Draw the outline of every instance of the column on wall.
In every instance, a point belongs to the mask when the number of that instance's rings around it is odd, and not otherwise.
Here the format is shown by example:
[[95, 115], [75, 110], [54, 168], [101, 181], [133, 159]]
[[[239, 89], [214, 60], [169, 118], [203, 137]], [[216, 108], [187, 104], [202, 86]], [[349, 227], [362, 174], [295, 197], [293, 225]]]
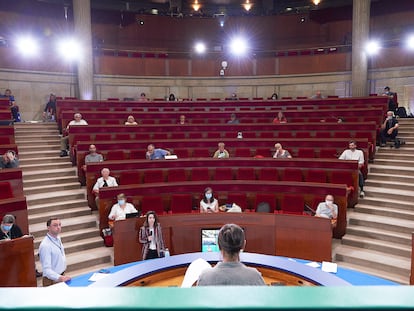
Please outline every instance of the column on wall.
[[95, 98], [93, 82], [93, 61], [92, 42], [91, 19], [91, 11], [90, 0], [73, 0], [74, 18], [74, 27], [76, 36], [79, 40], [82, 48], [82, 56], [78, 61], [77, 65], [78, 77], [78, 87], [80, 99], [91, 99]]
[[356, 97], [359, 96], [368, 96], [368, 83], [367, 79], [368, 71], [368, 61], [366, 53], [364, 50], [366, 44], [369, 38], [370, 14], [370, 0], [353, 0], [352, 38], [352, 96]]

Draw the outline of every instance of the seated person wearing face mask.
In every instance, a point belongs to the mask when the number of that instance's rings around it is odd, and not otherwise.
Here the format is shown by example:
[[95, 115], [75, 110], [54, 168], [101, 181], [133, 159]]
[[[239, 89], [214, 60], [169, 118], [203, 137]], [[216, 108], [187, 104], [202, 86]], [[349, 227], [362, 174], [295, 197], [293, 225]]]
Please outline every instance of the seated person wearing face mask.
[[23, 236], [23, 234], [19, 226], [15, 224], [15, 219], [14, 215], [6, 214], [3, 218], [1, 225], [0, 236], [0, 240], [6, 240], [15, 239]]
[[122, 193], [117, 195], [117, 203], [112, 206], [111, 211], [108, 217], [108, 219], [113, 221], [122, 220], [126, 219], [126, 214], [134, 213], [138, 213], [134, 206], [130, 203], [127, 203], [125, 194]]
[[328, 194], [325, 198], [325, 202], [323, 202], [319, 203], [316, 210], [315, 217], [319, 217], [328, 218], [332, 220], [336, 219], [338, 214], [338, 207], [334, 202], [334, 198], [333, 196]]
[[218, 206], [218, 201], [214, 196], [212, 188], [208, 187], [207, 187], [204, 192], [203, 198], [200, 202], [200, 213], [210, 213], [217, 212], [219, 211]]

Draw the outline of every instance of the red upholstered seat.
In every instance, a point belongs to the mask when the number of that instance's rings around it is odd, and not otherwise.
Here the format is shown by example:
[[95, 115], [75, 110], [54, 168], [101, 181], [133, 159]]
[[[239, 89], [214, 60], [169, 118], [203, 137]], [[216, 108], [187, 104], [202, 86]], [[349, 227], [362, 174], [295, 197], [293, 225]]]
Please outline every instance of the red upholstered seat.
[[326, 173], [324, 170], [313, 169], [309, 169], [306, 176], [305, 181], [308, 182], [312, 182], [325, 183], [327, 182], [327, 178]]
[[137, 184], [141, 183], [140, 171], [135, 171], [131, 170], [133, 171], [121, 171], [120, 174], [120, 184], [123, 185], [133, 184]]
[[331, 137], [331, 132], [327, 131], [317, 131], [315, 134], [315, 138], [331, 138], [332, 136]]
[[11, 186], [12, 185], [8, 182], [0, 182], [0, 190], [1, 188], [0, 195], [0, 199], [4, 199], [13, 198], [13, 194]]
[[115, 135], [115, 139], [118, 140], [129, 140], [131, 139], [130, 134], [126, 133], [119, 133]]
[[286, 132], [281, 131], [277, 132], [277, 137], [282, 138], [292, 138], [292, 133], [290, 132]]
[[282, 171], [281, 181], [295, 181], [299, 182], [303, 181], [302, 170], [298, 168], [287, 168]]
[[299, 132], [296, 132], [296, 133], [295, 137], [298, 138], [310, 138], [311, 136], [309, 131], [303, 131]]
[[153, 119], [144, 119], [140, 122], [143, 124], [155, 124], [155, 120]]
[[152, 139], [153, 138], [155, 140], [166, 140], [168, 137], [168, 133], [153, 133]]
[[260, 132], [260, 138], [273, 138], [274, 136], [274, 132]]
[[303, 195], [299, 194], [300, 195], [292, 194], [286, 194], [282, 197], [281, 202], [281, 210], [283, 213], [296, 214], [303, 214], [304, 210], [304, 200]]
[[169, 169], [168, 172], [168, 178], [167, 176], [168, 182], [174, 182], [185, 181], [187, 180], [184, 168], [178, 168], [176, 169]]
[[260, 169], [259, 174], [259, 180], [270, 181], [278, 181], [279, 179], [279, 174], [277, 168], [268, 167], [264, 167]]
[[171, 196], [170, 211], [172, 213], [191, 213], [192, 211], [193, 203], [193, 199], [191, 194], [172, 194]]
[[189, 134], [188, 132], [188, 137], [191, 139], [201, 139], [202, 137], [202, 133], [200, 132], [190, 132]]
[[158, 214], [160, 215], [165, 213], [165, 211], [163, 201], [161, 196], [143, 196], [141, 202], [141, 211], [143, 215], [149, 211], [154, 211]]
[[237, 157], [251, 157], [251, 153], [250, 148], [235, 148], [235, 151], [234, 156]]
[[263, 202], [268, 203], [270, 208], [269, 212], [272, 213], [276, 210], [277, 203], [276, 202], [276, 195], [272, 193], [257, 193], [255, 198], [254, 209], [256, 211], [259, 204]]
[[322, 148], [324, 149], [320, 149], [319, 156], [319, 158], [338, 158], [337, 150], [333, 148]]
[[174, 148], [173, 153], [171, 153], [177, 155], [178, 158], [189, 158], [191, 156], [190, 152], [188, 148]]
[[236, 205], [240, 206], [243, 211], [249, 208], [248, 204], [247, 197], [246, 193], [233, 192], [229, 192], [227, 196], [227, 200], [226, 203], [229, 204], [235, 203]]
[[211, 139], [217, 138], [221, 138], [221, 133], [219, 132], [208, 132], [207, 134], [207, 138], [213, 138]]
[[312, 148], [300, 148], [299, 147], [297, 156], [301, 158], [315, 158], [315, 150]]
[[271, 150], [268, 148], [256, 148], [255, 156], [256, 154], [256, 156], [260, 155], [264, 157], [271, 157], [272, 155]]
[[215, 169], [214, 180], [233, 180], [233, 175], [232, 168], [226, 168], [228, 167], [222, 168], [224, 167], [219, 167]]
[[130, 159], [145, 159], [146, 155], [146, 150], [135, 149], [130, 151]]
[[163, 171], [161, 170], [148, 170], [144, 172], [144, 183], [153, 183], [164, 182]]
[[340, 131], [342, 132], [334, 132], [334, 138], [351, 138], [351, 134], [350, 132], [346, 132]]
[[242, 168], [238, 168], [236, 172], [237, 180], [256, 180], [256, 175], [254, 169], [255, 168], [249, 167], [240, 167]]
[[126, 158], [123, 150], [109, 150], [106, 155], [105, 160], [109, 161], [114, 160], [124, 160]]
[[171, 133], [171, 139], [185, 139], [185, 133], [183, 132], [175, 132]]
[[199, 167], [197, 168], [193, 168], [191, 171], [191, 180], [194, 181], [208, 181], [210, 180], [209, 171], [207, 167]]
[[104, 124], [109, 125], [120, 125], [121, 123], [121, 121], [117, 119], [106, 119], [105, 121], [104, 119]]
[[194, 151], [193, 152], [192, 157], [209, 157], [211, 156], [208, 150], [209, 149], [203, 148], [196, 148], [192, 150]]

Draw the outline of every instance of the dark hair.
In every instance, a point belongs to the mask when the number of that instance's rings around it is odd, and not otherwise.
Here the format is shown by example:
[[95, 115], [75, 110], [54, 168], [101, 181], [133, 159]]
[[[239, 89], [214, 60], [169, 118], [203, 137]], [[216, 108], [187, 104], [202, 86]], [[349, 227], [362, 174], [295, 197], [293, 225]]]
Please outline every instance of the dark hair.
[[[202, 199], [204, 203], [209, 203], [214, 201], [215, 197], [214, 198], [214, 193], [211, 187], [208, 187], [204, 189], [204, 192], [203, 199]], [[207, 191], [211, 191], [212, 192], [212, 196], [210, 200], [209, 201], [206, 197], [206, 193]]]
[[390, 88], [391, 87], [387, 86], [383, 88], [385, 89], [383, 90], [388, 90], [389, 92]]
[[245, 235], [243, 229], [239, 226], [235, 224], [226, 224], [220, 229], [218, 237], [218, 241], [219, 249], [228, 254], [232, 256], [237, 255], [244, 246], [245, 239]]
[[172, 101], [170, 100], [175, 100], [175, 96], [172, 92], [169, 96], [169, 100]]
[[350, 140], [348, 144], [353, 144], [357, 145], [357, 144], [355, 140], [351, 140], [351, 142]]
[[154, 212], [156, 211], [148, 211], [145, 215], [145, 220], [143, 226], [145, 227], [149, 227], [148, 219], [150, 215], [154, 215], [155, 223], [154, 221], [154, 226], [155, 228], [158, 224], [158, 217], [156, 213]]
[[59, 220], [59, 218], [57, 217], [51, 217], [47, 220], [46, 224], [48, 228], [50, 226], [52, 221], [55, 220]]
[[278, 96], [277, 93], [273, 93], [271, 96], [272, 100], [274, 96], [276, 100], [277, 98], [278, 100]]

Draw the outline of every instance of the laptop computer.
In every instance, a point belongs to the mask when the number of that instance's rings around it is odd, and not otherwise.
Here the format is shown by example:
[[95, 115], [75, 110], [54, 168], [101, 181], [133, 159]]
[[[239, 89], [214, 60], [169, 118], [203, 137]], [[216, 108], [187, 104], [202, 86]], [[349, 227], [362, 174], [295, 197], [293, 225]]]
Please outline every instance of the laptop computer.
[[127, 213], [126, 215], [126, 219], [140, 217], [141, 213], [140, 211], [132, 213]]

